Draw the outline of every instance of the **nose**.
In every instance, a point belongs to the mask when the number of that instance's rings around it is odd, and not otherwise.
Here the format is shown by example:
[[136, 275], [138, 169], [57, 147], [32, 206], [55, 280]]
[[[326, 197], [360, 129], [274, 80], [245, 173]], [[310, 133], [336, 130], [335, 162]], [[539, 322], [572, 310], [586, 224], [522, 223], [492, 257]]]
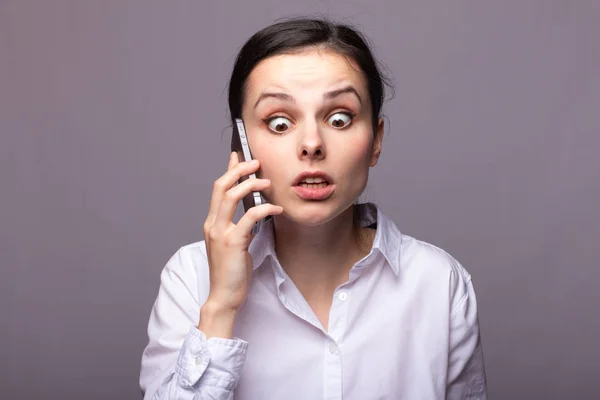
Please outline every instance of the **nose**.
[[309, 126], [306, 126], [301, 136], [299, 144], [299, 155], [300, 159], [315, 160], [319, 160], [325, 158], [325, 148], [323, 139], [317, 124], [313, 125]]

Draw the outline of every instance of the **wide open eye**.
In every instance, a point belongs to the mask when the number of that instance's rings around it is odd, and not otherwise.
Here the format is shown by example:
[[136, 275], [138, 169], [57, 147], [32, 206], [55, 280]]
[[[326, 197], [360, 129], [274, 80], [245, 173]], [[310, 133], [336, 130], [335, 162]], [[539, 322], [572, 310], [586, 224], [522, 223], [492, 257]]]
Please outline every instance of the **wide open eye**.
[[268, 126], [270, 130], [276, 133], [284, 133], [291, 127], [291, 123], [289, 119], [281, 116], [277, 116], [279, 117], [274, 117], [268, 120]]
[[351, 124], [353, 117], [352, 115], [346, 112], [337, 112], [329, 117], [328, 119], [328, 123], [333, 127], [337, 129], [341, 129], [345, 128]]

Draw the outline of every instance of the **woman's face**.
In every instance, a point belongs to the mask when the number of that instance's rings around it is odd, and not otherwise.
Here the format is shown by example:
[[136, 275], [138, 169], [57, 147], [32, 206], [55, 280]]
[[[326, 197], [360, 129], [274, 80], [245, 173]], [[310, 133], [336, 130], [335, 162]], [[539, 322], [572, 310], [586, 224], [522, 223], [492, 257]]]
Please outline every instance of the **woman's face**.
[[298, 223], [309, 226], [320, 225], [336, 217], [353, 204], [366, 186], [369, 167], [375, 166], [379, 157], [383, 132], [383, 121], [378, 121], [377, 135], [373, 134], [370, 97], [365, 79], [359, 68], [344, 57], [332, 51], [320, 49], [285, 55], [274, 56], [260, 62], [249, 75], [242, 114], [253, 156], [261, 162], [260, 177], [271, 179], [271, 188], [263, 193], [270, 203], [282, 206], [287, 217]]

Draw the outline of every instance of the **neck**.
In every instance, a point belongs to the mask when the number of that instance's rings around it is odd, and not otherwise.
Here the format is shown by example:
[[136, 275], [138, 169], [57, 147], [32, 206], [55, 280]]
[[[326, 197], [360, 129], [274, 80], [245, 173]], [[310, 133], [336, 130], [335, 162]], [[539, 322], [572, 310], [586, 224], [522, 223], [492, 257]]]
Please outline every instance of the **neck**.
[[283, 216], [276, 216], [274, 220], [275, 236], [275, 250], [278, 258], [283, 268], [302, 293], [307, 294], [326, 293], [333, 290], [348, 279], [349, 271], [354, 263], [366, 254], [364, 247], [358, 245], [359, 227], [354, 227], [353, 214], [353, 207], [349, 207], [342, 214], [325, 224], [314, 227], [300, 225]]

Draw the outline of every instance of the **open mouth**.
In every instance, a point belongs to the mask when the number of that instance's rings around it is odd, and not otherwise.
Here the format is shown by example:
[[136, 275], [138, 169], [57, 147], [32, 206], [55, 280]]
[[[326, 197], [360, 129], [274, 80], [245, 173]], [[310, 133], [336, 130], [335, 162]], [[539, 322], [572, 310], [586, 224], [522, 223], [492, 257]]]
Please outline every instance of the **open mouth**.
[[332, 196], [335, 190], [335, 185], [330, 177], [323, 173], [313, 173], [311, 177], [310, 174], [305, 174], [300, 176], [293, 188], [296, 194], [302, 199], [310, 201], [318, 201], [325, 200]]

